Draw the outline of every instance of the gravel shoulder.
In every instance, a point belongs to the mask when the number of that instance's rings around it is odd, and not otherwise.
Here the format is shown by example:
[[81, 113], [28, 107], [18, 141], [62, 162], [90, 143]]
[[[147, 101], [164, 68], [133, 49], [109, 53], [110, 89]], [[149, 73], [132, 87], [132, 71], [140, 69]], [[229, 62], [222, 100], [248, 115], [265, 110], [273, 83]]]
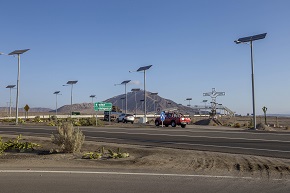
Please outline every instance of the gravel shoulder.
[[[273, 179], [283, 179], [290, 180], [290, 160], [258, 156], [235, 154], [220, 153], [203, 151], [187, 150], [173, 149], [169, 148], [151, 147], [135, 145], [129, 145], [109, 143], [92, 142], [86, 141], [83, 146], [81, 153], [73, 154], [55, 153], [49, 154], [50, 149], [57, 147], [51, 143], [50, 138], [23, 136], [23, 140], [40, 144], [41, 146], [33, 152], [28, 153], [4, 152], [0, 157], [0, 170], [13, 169], [39, 169], [43, 168], [54, 169], [59, 169], [71, 168], [87, 170], [105, 169], [114, 171], [115, 170], [147, 171], [154, 172], [188, 174], [213, 175], [224, 175]], [[116, 151], [119, 147], [122, 152], [130, 153], [130, 157], [117, 159], [95, 159], [97, 160], [82, 159], [82, 155], [87, 152], [101, 151], [102, 147]], [[1, 135], [4, 141], [17, 137], [14, 135]]]

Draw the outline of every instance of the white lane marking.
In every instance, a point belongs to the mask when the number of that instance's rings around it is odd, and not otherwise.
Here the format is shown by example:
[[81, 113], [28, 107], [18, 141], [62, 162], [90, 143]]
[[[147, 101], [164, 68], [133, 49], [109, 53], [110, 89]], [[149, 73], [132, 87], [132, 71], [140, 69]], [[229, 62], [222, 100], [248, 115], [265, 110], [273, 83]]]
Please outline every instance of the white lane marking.
[[[112, 130], [116, 129], [127, 130], [132, 131], [132, 130], [136, 131], [137, 130], [146, 131], [150, 130], [154, 131], [158, 131], [175, 132], [180, 132], [199, 133], [214, 133], [231, 134], [238, 134], [263, 135], [269, 135], [274, 136], [272, 135], [283, 136], [290, 136], [290, 133], [266, 133], [254, 132], [240, 131], [228, 131], [230, 130], [224, 131], [206, 130], [204, 131], [200, 130], [196, 130], [180, 129], [175, 130], [169, 129], [164, 129], [166, 128], [161, 129], [147, 128], [111, 128], [107, 127], [109, 128], [92, 128], [95, 129], [101, 129]], [[93, 131], [91, 130], [85, 130], [88, 131]], [[192, 129], [196, 129], [194, 128], [189, 128]], [[199, 129], [201, 128], [196, 128]]]
[[[178, 132], [183, 131], [181, 132], [198, 133], [213, 133], [232, 134], [240, 134], [259, 135], [263, 135], [282, 136], [290, 136], [290, 133], [284, 132], [286, 133], [268, 133], [254, 132], [240, 131], [229, 131], [231, 130], [223, 131], [218, 130], [220, 131], [212, 130], [214, 129], [208, 130], [208, 129], [204, 131], [200, 130], [193, 130], [196, 129], [207, 129], [205, 128], [197, 128], [181, 129], [175, 130], [163, 128], [116, 128], [109, 128], [111, 127], [101, 128], [94, 127], [88, 128], [82, 127], [82, 130], [88, 131], [92, 131], [91, 129], [97, 130], [102, 129], [111, 130], [118, 129], [132, 131], [132, 130], [137, 131], [135, 130], [143, 131], [141, 130], [148, 131], [148, 130], [155, 131], [159, 131], [174, 132]], [[50, 129], [38, 127], [28, 127], [28, 129], [40, 129], [49, 131], [53, 131], [55, 129], [54, 127], [48, 128]], [[9, 126], [12, 128], [20, 128], [22, 127], [17, 127]]]
[[[213, 147], [223, 148], [236, 149], [250, 150], [263, 151], [275, 152], [284, 153], [290, 153], [290, 151], [277, 150], [265, 149], [248, 148], [244, 147], [240, 147], [224, 146], [211, 145], [199, 144], [182, 143], [170, 142], [163, 142], [159, 141], [158, 143], [164, 144], [168, 144], [183, 145], [196, 146]], [[128, 139], [113, 138], [99, 137], [98, 137], [90, 137], [88, 138], [102, 139], [119, 140], [124, 141]]]
[[[246, 177], [228, 176], [202, 175], [180, 174], [176, 174], [156, 173], [140, 173], [120, 172], [104, 172], [84, 171], [55, 171], [35, 170], [0, 170], [0, 173], [51, 173], [70, 174], [92, 174], [111, 175], [129, 175], [148, 176], [161, 176], [180, 177], [193, 177], [212, 178], [216, 178], [235, 179], [249, 179], [253, 180], [262, 179], [260, 178]], [[275, 180], [283, 180], [281, 179], [272, 179]]]
[[142, 133], [136, 133], [122, 132], [118, 132], [100, 131], [88, 131], [86, 132], [97, 133], [115, 134], [138, 135], [142, 135], [155, 136], [159, 136], [176, 137], [182, 137], [197, 138], [201, 138], [216, 139], [220, 139], [235, 140], [239, 140], [254, 141], [271, 142], [277, 142], [286, 143], [290, 143], [290, 141], [276, 140], [259, 139], [255, 139], [239, 138], [222, 137], [218, 137], [202, 136], [198, 136], [182, 135], [178, 135], [164, 134], [160, 134]]
[[[178, 135], [164, 134], [160, 134], [142, 133], [138, 133], [120, 132], [115, 132], [103, 131], [99, 131], [93, 130], [95, 131], [89, 130], [84, 130], [84, 131], [92, 133], [99, 133], [114, 134], [118, 134], [135, 135], [142, 135], [155, 136], [159, 136], [176, 137], [181, 137], [196, 138], [200, 138], [215, 139], [219, 139], [236, 140], [254, 141], [271, 142], [288, 143], [290, 143], [290, 141], [276, 140], [258, 139], [239, 138], [223, 137], [218, 137], [202, 136], [198, 136], [182, 135]], [[45, 133], [36, 133], [34, 134], [39, 134], [46, 135]], [[5, 131], [0, 131], [1, 134], [1, 132], [5, 133]], [[32, 133], [30, 132], [25, 132], [28, 133]]]

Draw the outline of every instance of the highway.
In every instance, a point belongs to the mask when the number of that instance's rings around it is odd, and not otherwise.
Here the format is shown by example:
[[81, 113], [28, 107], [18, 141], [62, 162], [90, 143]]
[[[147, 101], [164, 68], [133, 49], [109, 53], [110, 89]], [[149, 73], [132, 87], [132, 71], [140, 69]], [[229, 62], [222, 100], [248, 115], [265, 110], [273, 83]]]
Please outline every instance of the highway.
[[[290, 159], [290, 132], [269, 132], [237, 130], [233, 130], [215, 127], [215, 128], [205, 126], [201, 127], [190, 126], [184, 129], [179, 127], [173, 128], [170, 127], [166, 128], [142, 128], [134, 127], [128, 128], [106, 127], [80, 127], [86, 137], [86, 140], [93, 141], [130, 144], [135, 144], [149, 146], [163, 147], [187, 149], [209, 151], [229, 153], [255, 155]], [[28, 136], [35, 136], [50, 137], [51, 133], [56, 131], [56, 127], [40, 126], [2, 126], [0, 128], [0, 134], [20, 134]]]
[[91, 193], [99, 192], [106, 193], [123, 193], [130, 193], [143, 192], [158, 193], [162, 192], [173, 193], [179, 192], [188, 193], [196, 192], [201, 193], [232, 192], [239, 193], [250, 192], [257, 193], [255, 192], [271, 193], [275, 192], [284, 193], [288, 193], [290, 184], [289, 181], [281, 180], [276, 180], [270, 181], [267, 179], [259, 179], [248, 177], [216, 176], [203, 175], [205, 176], [195, 175], [169, 174], [147, 173], [114, 172], [94, 171], [78, 171], [73, 168], [70, 170], [65, 171], [55, 170], [0, 170], [0, 179], [1, 193], [6, 193], [21, 192], [26, 193], [35, 192], [48, 193], [63, 192], [78, 193], [82, 192]]

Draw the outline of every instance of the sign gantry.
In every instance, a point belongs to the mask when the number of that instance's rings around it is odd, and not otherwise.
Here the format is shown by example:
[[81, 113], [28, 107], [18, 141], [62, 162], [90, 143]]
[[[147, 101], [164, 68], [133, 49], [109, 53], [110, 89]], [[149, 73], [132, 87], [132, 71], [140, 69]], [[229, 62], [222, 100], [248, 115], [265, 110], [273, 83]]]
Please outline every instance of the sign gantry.
[[216, 103], [217, 105], [216, 101], [216, 97], [221, 96], [225, 96], [225, 92], [216, 92], [215, 88], [212, 88], [212, 92], [204, 93], [203, 92], [203, 96], [210, 96], [212, 99], [211, 105], [212, 111], [211, 109], [212, 113], [213, 118], [216, 114]]

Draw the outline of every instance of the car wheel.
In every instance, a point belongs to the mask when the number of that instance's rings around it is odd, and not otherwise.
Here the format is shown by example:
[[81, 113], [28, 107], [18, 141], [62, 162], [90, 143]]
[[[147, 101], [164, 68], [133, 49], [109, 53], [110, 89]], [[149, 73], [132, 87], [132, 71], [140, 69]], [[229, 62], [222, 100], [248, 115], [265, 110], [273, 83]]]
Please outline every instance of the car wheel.
[[181, 127], [184, 128], [186, 127], [186, 124], [182, 124]]
[[156, 120], [155, 122], [155, 126], [159, 126], [159, 121]]
[[122, 122], [125, 123], [125, 119], [123, 119]]
[[118, 118], [117, 120], [118, 124], [120, 122]]
[[132, 120], [131, 124], [135, 123], [133, 122]]
[[174, 121], [172, 121], [171, 124], [172, 127], [176, 127], [176, 122]]

